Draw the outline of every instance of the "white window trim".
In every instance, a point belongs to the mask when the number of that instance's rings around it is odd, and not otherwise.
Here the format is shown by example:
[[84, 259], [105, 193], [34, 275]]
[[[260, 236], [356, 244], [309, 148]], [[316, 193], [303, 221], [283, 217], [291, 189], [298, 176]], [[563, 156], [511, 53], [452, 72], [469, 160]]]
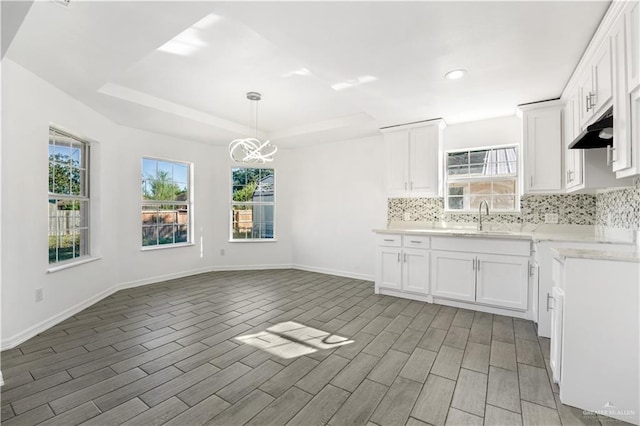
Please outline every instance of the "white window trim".
[[[94, 152], [97, 142], [87, 137], [80, 135], [50, 121], [47, 132], [48, 136], [52, 130], [74, 139], [84, 144], [85, 174], [86, 186], [85, 195], [81, 196], [72, 196], [48, 192], [48, 200], [53, 199], [65, 199], [87, 201], [87, 233], [86, 242], [88, 253], [85, 255], [70, 259], [47, 264], [47, 273], [53, 272], [70, 268], [79, 265], [101, 259], [101, 256], [93, 256], [96, 250], [94, 246], [95, 219], [94, 221], [95, 204], [92, 200], [92, 188], [94, 179], [93, 164], [95, 155]], [[47, 155], [47, 165], [51, 164]], [[46, 148], [49, 149], [49, 143]]]
[[[277, 242], [277, 190], [278, 186], [276, 168], [272, 166], [266, 166], [262, 164], [257, 164], [253, 166], [247, 165], [232, 165], [229, 174], [229, 185], [228, 183], [229, 193], [228, 197], [229, 201], [228, 227], [229, 235], [228, 243], [262, 243]], [[272, 205], [274, 218], [273, 227], [273, 238], [256, 238], [234, 239], [233, 236], [233, 205], [240, 204], [233, 201], [233, 170], [238, 168], [245, 168], [268, 169], [273, 170], [275, 192], [274, 193], [274, 200], [271, 202], [267, 202], [249, 203], [254, 204]]]
[[[490, 215], [497, 214], [501, 214], [506, 215], [511, 214], [515, 215], [520, 214], [521, 210], [520, 199], [522, 195], [520, 183], [522, 170], [521, 152], [521, 146], [517, 143], [493, 145], [465, 148], [458, 148], [444, 151], [443, 162], [444, 178], [443, 193], [444, 213], [454, 213], [464, 214], [477, 213], [477, 208], [461, 209], [452, 209], [448, 207], [448, 185], [450, 181], [455, 182], [455, 181], [464, 182], [510, 179], [515, 178], [516, 182], [515, 199], [515, 209], [490, 209]], [[449, 153], [453, 153], [475, 151], [479, 151], [491, 149], [510, 148], [512, 147], [516, 148], [517, 157], [516, 162], [517, 170], [515, 176], [508, 176], [492, 178], [475, 177], [471, 178], [470, 177], [457, 179], [455, 178], [450, 179], [448, 173], [447, 162]]]
[[[140, 162], [140, 172], [139, 176], [142, 176], [142, 168], [144, 159], [184, 164], [188, 165], [188, 199], [186, 202], [182, 202], [179, 204], [187, 204], [189, 212], [189, 223], [187, 237], [188, 238], [186, 242], [182, 242], [169, 244], [159, 244], [146, 246], [142, 245], [142, 239], [140, 239], [140, 251], [150, 251], [191, 246], [195, 245], [194, 236], [195, 223], [194, 222], [194, 191], [193, 187], [194, 179], [194, 163], [189, 161], [152, 156], [142, 156]], [[139, 211], [142, 212], [142, 205], [149, 204], [160, 203], [163, 201], [153, 200], [143, 200], [141, 191], [140, 203], [140, 207]], [[142, 223], [138, 229], [142, 230]], [[173, 203], [171, 200], [167, 204]]]
[[103, 259], [101, 256], [94, 257], [90, 256], [83, 256], [77, 258], [73, 260], [65, 261], [48, 268], [46, 273], [52, 273], [67, 269], [88, 263]]

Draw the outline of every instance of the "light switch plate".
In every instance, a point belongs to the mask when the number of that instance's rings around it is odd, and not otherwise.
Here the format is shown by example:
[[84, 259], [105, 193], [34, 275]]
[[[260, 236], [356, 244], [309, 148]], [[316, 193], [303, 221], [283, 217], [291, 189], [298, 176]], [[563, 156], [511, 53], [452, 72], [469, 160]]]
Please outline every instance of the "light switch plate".
[[557, 213], [545, 213], [545, 224], [558, 224], [559, 220], [559, 217]]

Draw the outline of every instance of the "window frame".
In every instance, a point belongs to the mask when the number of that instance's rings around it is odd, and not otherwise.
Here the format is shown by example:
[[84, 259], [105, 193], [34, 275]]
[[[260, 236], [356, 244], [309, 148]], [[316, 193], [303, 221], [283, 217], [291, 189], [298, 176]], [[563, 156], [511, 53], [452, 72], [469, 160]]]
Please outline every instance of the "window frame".
[[[140, 214], [143, 214], [145, 206], [180, 205], [187, 205], [187, 241], [160, 244], [157, 238], [157, 243], [152, 245], [144, 245], [144, 240], [142, 232], [140, 235], [140, 251], [149, 251], [191, 246], [195, 245], [194, 240], [194, 195], [193, 188], [194, 164], [188, 161], [171, 159], [162, 157], [150, 156], [142, 156], [140, 162], [141, 171], [140, 174]], [[183, 201], [173, 200], [148, 200], [144, 199], [144, 195], [143, 186], [145, 178], [144, 173], [144, 160], [149, 160], [174, 164], [185, 165], [187, 168], [187, 188], [186, 192], [187, 196], [187, 200]], [[140, 228], [141, 232], [145, 226], [140, 215]], [[158, 228], [161, 226], [157, 221], [155, 225], [146, 225], [146, 227], [154, 226]]]
[[[53, 272], [98, 259], [93, 257], [92, 237], [93, 227], [91, 222], [92, 216], [91, 187], [91, 147], [93, 142], [87, 138], [78, 135], [51, 123], [48, 127], [48, 176], [51, 176], [51, 164], [62, 164], [51, 159], [50, 146], [57, 146], [55, 137], [68, 138], [79, 143], [82, 147], [79, 157], [79, 166], [71, 169], [77, 169], [80, 174], [84, 171], [84, 179], [80, 178], [80, 189], [78, 194], [51, 192], [53, 181], [49, 181], [47, 202], [48, 210], [48, 243], [52, 237], [51, 232], [51, 205], [53, 200], [55, 205], [61, 202], [68, 202], [77, 203], [85, 209], [79, 209], [78, 220], [84, 222], [84, 225], [71, 227], [70, 229], [79, 232], [79, 246], [84, 246], [85, 253], [63, 260], [59, 260], [59, 239], [56, 237], [56, 260], [51, 262], [50, 252], [47, 272]], [[58, 229], [59, 219], [56, 214], [56, 232], [53, 236], [58, 237]], [[54, 144], [50, 143], [52, 136]], [[73, 250], [75, 254], [75, 244]]]
[[[277, 212], [277, 177], [276, 168], [272, 166], [256, 165], [257, 166], [245, 165], [232, 165], [229, 174], [229, 222], [228, 226], [229, 232], [229, 243], [260, 243], [277, 242], [277, 226], [276, 222]], [[272, 171], [273, 179], [273, 201], [245, 202], [238, 202], [233, 200], [234, 191], [233, 188], [234, 184], [233, 177], [233, 173], [235, 169], [267, 169]], [[234, 205], [260, 206], [272, 206], [273, 216], [273, 229], [272, 238], [234, 238], [234, 217]]]
[[[444, 211], [447, 213], [456, 213], [465, 214], [478, 212], [476, 207], [471, 207], [460, 209], [453, 209], [449, 207], [449, 184], [454, 182], [467, 183], [505, 181], [514, 181], [515, 190], [513, 195], [515, 199], [513, 209], [497, 209], [490, 206], [490, 213], [509, 214], [516, 214], [520, 213], [520, 204], [521, 190], [520, 181], [522, 168], [520, 144], [515, 143], [496, 145], [482, 146], [467, 148], [458, 148], [444, 151], [443, 165], [444, 175], [444, 186], [443, 190], [444, 200]], [[496, 150], [507, 148], [514, 148], [517, 157], [512, 161], [515, 165], [516, 169], [515, 173], [502, 175], [472, 176], [467, 175], [456, 178], [455, 175], [449, 175], [448, 159], [450, 154], [455, 153], [467, 153], [471, 158], [471, 153], [479, 151]], [[493, 192], [488, 196], [494, 195]]]

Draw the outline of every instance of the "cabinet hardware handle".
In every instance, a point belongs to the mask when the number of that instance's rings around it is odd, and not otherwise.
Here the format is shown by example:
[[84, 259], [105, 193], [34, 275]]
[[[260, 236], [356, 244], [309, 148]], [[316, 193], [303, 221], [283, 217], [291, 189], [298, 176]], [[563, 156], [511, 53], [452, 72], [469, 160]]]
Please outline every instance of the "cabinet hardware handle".
[[567, 183], [573, 182], [573, 176], [574, 172], [571, 170], [567, 170]]
[[423, 242], [419, 241], [412, 240], [409, 242], [417, 244], [421, 244]]
[[410, 190], [413, 190], [413, 183], [411, 180], [410, 185]]
[[530, 177], [530, 188], [532, 188], [534, 184], [534, 177], [532, 174]]
[[586, 111], [588, 112], [593, 109], [596, 105], [597, 102], [592, 100], [595, 96], [595, 93], [589, 92], [589, 93], [586, 97]]
[[476, 268], [476, 261], [475, 257], [472, 261], [472, 269], [475, 270]]
[[535, 265], [530, 263], [529, 264], [529, 276], [534, 276], [535, 272]]
[[399, 263], [401, 259], [401, 255], [400, 252], [398, 252], [397, 257], [397, 262]]
[[553, 307], [554, 306], [550, 305], [550, 300], [553, 300], [553, 298], [548, 292], [547, 294], [547, 303], [546, 310], [548, 311], [553, 309]]
[[590, 109], [589, 95], [587, 95], [585, 101], [586, 108], [586, 112], [588, 112]]
[[607, 147], [607, 165], [611, 165], [615, 160], [614, 155], [615, 147], [614, 147], [610, 145], [608, 146]]
[[403, 256], [404, 258], [404, 263], [408, 262], [407, 261], [407, 256], [405, 252]]
[[384, 239], [385, 242], [392, 242], [395, 240], [393, 239]]

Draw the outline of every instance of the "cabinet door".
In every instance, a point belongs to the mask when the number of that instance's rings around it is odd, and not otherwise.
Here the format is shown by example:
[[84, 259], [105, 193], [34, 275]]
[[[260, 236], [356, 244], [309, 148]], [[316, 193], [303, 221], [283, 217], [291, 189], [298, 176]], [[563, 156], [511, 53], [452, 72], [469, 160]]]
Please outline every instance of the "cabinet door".
[[525, 188], [527, 192], [557, 192], [562, 190], [562, 148], [561, 107], [528, 111], [526, 117], [526, 155], [525, 159], [526, 167]]
[[563, 326], [563, 317], [564, 295], [563, 290], [558, 287], [552, 287], [553, 306], [551, 321], [550, 356], [550, 365], [552, 372], [553, 381], [559, 384], [561, 383], [562, 342]]
[[632, 165], [635, 169], [636, 173], [640, 172], [639, 165], [640, 167], [640, 85], [630, 94], [630, 109], [631, 125], [630, 144], [631, 142], [633, 156], [631, 161]]
[[403, 290], [424, 294], [429, 294], [429, 252], [425, 250], [415, 249], [409, 249], [405, 248], [403, 251]]
[[611, 33], [611, 42], [615, 66], [614, 83], [615, 98], [614, 99], [614, 110], [615, 110], [613, 127], [615, 136], [613, 139], [613, 155], [612, 171], [620, 171], [631, 167], [631, 145], [629, 136], [630, 124], [629, 98], [627, 89], [626, 26], [625, 16], [623, 14], [617, 21]]
[[589, 120], [592, 118], [594, 111], [591, 105], [595, 97], [595, 93], [593, 87], [593, 71], [592, 67], [586, 66], [578, 80], [579, 104], [580, 130], [584, 128]]
[[431, 251], [431, 287], [433, 296], [465, 301], [475, 301], [475, 255], [470, 253], [451, 252], [439, 251]]
[[627, 54], [627, 65], [628, 91], [630, 92], [640, 86], [640, 2], [630, 2], [629, 9], [625, 14], [626, 20], [627, 46], [626, 44]]
[[438, 169], [439, 147], [439, 130], [438, 126], [430, 126], [426, 127], [415, 128], [410, 130], [409, 175], [409, 191], [425, 194], [437, 195], [438, 191]]
[[593, 65], [593, 87], [595, 95], [593, 112], [596, 116], [600, 116], [610, 104], [613, 93], [613, 72], [612, 67], [613, 65], [611, 43], [610, 37], [602, 45], [595, 55]]
[[564, 147], [565, 171], [565, 188], [569, 189], [576, 185], [574, 183], [575, 169], [575, 157], [572, 153], [576, 150], [570, 150], [568, 147], [575, 137], [573, 131], [573, 99], [569, 98], [563, 112]]
[[408, 175], [409, 135], [407, 130], [400, 130], [391, 132], [384, 134], [386, 158], [387, 169], [386, 170], [386, 187], [389, 194], [401, 195], [408, 191]]
[[569, 191], [582, 185], [584, 180], [583, 169], [584, 151], [577, 149], [569, 149], [568, 147], [580, 133], [580, 99], [578, 93], [575, 93], [568, 101], [565, 111], [564, 120], [565, 139], [564, 143], [565, 147], [565, 181], [566, 189]]
[[392, 289], [401, 289], [402, 271], [402, 256], [401, 249], [390, 247], [379, 247], [378, 252], [376, 266], [376, 282], [377, 286]]
[[477, 271], [476, 302], [494, 306], [525, 311], [528, 307], [528, 289], [529, 265], [528, 258], [513, 256], [478, 254], [477, 259]]

